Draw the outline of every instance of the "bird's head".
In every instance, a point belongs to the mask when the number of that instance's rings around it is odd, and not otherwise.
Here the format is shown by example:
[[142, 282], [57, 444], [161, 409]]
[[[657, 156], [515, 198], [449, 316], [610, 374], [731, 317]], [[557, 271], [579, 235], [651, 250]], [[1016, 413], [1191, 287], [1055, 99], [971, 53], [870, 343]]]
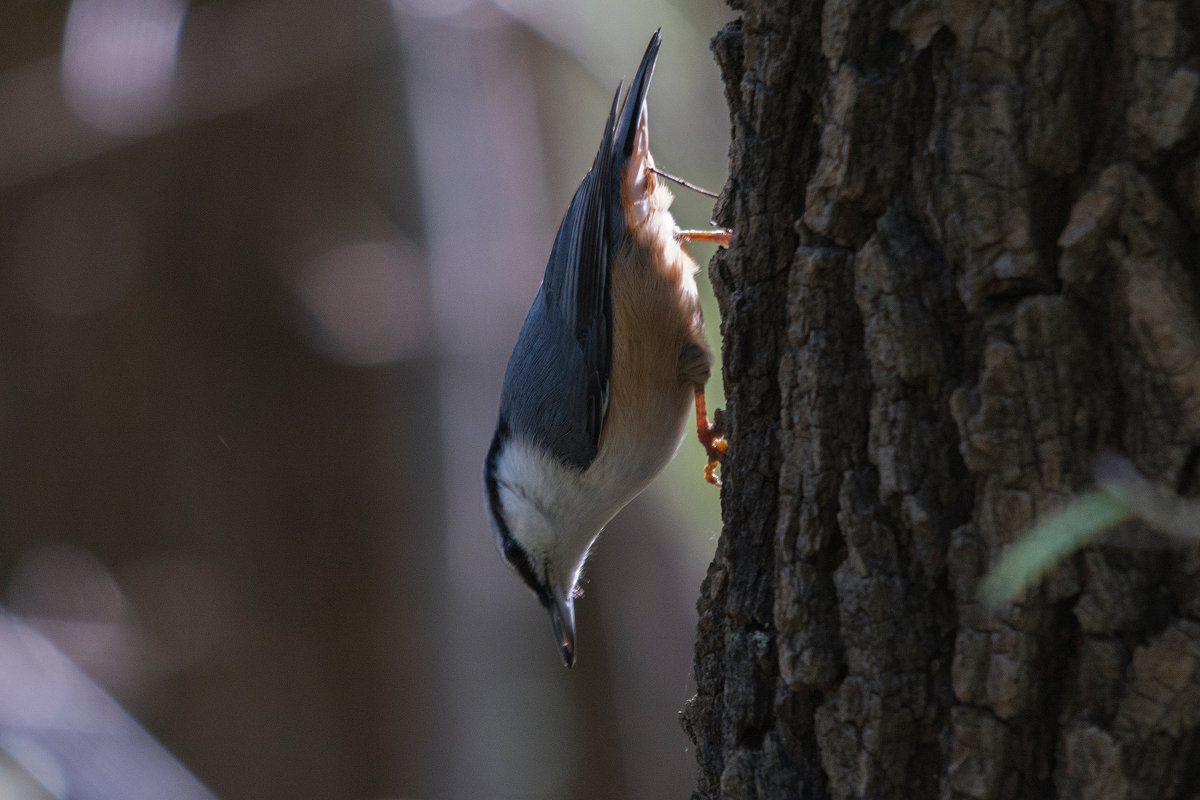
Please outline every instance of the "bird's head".
[[578, 584], [589, 546], [602, 526], [589, 524], [585, 515], [572, 513], [569, 498], [579, 496], [578, 471], [557, 463], [540, 449], [497, 434], [487, 458], [484, 471], [485, 499], [499, 552], [509, 566], [520, 576], [549, 614], [557, 646], [565, 665], [571, 668], [575, 658], [575, 619], [574, 600], [578, 593]]

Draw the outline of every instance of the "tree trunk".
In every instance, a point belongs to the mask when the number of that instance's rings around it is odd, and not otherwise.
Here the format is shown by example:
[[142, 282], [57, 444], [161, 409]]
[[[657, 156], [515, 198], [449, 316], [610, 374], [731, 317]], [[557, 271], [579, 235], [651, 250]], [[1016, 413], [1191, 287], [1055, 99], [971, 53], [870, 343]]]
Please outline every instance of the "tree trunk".
[[[1200, 224], [1196, 17], [1185, 0], [910, 0], [905, 4], [883, 0], [747, 0], [738, 19], [713, 40], [733, 116], [732, 172], [718, 215], [737, 235], [709, 269], [721, 306], [730, 449], [724, 465], [724, 530], [701, 597], [695, 668], [698, 691], [683, 715], [701, 767], [696, 798], [1118, 798], [1195, 797], [1200, 789], [1200, 557], [1195, 549], [1098, 545], [1064, 563], [1013, 607], [992, 612], [976, 601], [977, 584], [1008, 542], [1090, 482], [1090, 462], [1100, 448], [1118, 449], [1154, 481], [1173, 487], [1200, 428], [1200, 329], [1194, 268]], [[1129, 526], [1138, 542], [1152, 539], [1144, 525]]]

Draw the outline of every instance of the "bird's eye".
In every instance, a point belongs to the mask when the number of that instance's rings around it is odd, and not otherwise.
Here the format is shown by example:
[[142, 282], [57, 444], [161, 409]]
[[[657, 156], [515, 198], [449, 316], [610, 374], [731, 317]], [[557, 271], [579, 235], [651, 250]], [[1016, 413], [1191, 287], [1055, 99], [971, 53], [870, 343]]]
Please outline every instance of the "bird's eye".
[[503, 544], [503, 555], [506, 561], [515, 568], [519, 568], [519, 565], [526, 560], [524, 550], [511, 539], [507, 539]]
[[507, 539], [503, 546], [503, 557], [515, 570], [527, 585], [539, 598], [545, 605], [551, 597], [548, 587], [539, 577], [527, 552], [512, 539]]

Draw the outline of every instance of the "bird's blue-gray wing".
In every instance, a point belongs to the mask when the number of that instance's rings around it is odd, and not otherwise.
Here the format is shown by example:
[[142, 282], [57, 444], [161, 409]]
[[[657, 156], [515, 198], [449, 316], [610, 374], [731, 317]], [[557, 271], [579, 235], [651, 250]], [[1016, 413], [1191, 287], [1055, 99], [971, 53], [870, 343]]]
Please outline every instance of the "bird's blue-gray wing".
[[577, 190], [559, 228], [539, 292], [526, 319], [507, 370], [500, 411], [510, 433], [533, 440], [568, 465], [584, 470], [595, 458], [607, 410], [612, 353], [613, 317], [609, 268], [627, 232], [620, 200], [622, 170], [629, 157], [660, 41], [657, 31], [645, 53], [617, 119], [618, 86], [595, 161]]
[[623, 227], [614, 227], [611, 217], [618, 186], [614, 182], [612, 164], [616, 96], [596, 159], [571, 201], [554, 242], [541, 287], [527, 317], [508, 366], [500, 410], [511, 432], [537, 442], [565, 463], [583, 470], [595, 457], [607, 407], [612, 343], [612, 308], [609, 267], [617, 244], [612, 237], [623, 235]]

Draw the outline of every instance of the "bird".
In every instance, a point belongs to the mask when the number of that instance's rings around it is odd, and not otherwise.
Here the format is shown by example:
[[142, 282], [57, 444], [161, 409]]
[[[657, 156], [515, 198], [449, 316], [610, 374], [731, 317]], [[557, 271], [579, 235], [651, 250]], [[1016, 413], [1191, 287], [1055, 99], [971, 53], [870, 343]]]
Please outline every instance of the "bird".
[[720, 485], [713, 472], [727, 448], [723, 436], [708, 420], [703, 392], [714, 360], [706, 340], [695, 278], [698, 266], [683, 249], [685, 242], [703, 240], [729, 245], [730, 230], [681, 230], [669, 210], [673, 198], [650, 152], [646, 113], [647, 94], [661, 43], [661, 28], [653, 35], [621, 105], [618, 83], [595, 159], [572, 198], [554, 240], [543, 279], [522, 326], [505, 373], [496, 428], [484, 461], [484, 497], [499, 552], [549, 612], [556, 644], [566, 668], [575, 664], [575, 605], [581, 573], [589, 551], [604, 526], [664, 468], [683, 442], [689, 412], [694, 405], [698, 436], [707, 453], [706, 480]]

